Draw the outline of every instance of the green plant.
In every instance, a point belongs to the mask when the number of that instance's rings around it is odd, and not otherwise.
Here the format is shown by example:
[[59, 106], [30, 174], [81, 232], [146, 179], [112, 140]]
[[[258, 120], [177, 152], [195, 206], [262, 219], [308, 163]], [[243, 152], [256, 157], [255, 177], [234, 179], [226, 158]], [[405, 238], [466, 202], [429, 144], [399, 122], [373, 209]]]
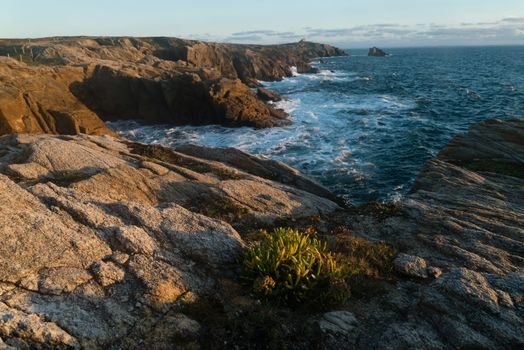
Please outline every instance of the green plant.
[[270, 234], [266, 234], [263, 240], [249, 249], [244, 253], [242, 262], [246, 277], [253, 285], [255, 292], [292, 303], [298, 303], [306, 301], [317, 301], [327, 304], [332, 302], [342, 302], [349, 297], [349, 288], [344, 280], [348, 275], [348, 270], [346, 265], [338, 261], [336, 256], [327, 249], [327, 245], [314, 237], [311, 231], [301, 232], [288, 228], [277, 228]]

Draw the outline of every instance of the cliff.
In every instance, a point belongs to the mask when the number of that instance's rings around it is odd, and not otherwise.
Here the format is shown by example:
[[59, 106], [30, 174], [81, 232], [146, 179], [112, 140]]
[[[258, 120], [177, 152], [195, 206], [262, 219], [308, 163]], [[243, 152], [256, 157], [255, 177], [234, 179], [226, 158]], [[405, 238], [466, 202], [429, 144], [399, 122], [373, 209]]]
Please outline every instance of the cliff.
[[345, 55], [343, 51], [331, 46], [306, 42], [270, 46], [209, 43], [173, 38], [92, 37], [58, 37], [32, 40], [0, 40], [0, 108], [0, 134], [17, 132], [75, 134], [80, 132], [94, 135], [113, 134], [104, 124], [103, 120], [126, 119], [141, 119], [152, 122], [166, 122], [176, 124], [220, 124], [231, 126], [271, 127], [288, 123], [287, 115], [262, 99], [250, 87], [256, 86], [258, 80], [278, 80], [291, 75], [291, 67], [296, 66], [299, 71], [310, 72], [309, 60], [322, 56]]
[[[523, 263], [524, 181], [524, 120], [491, 120], [472, 126], [469, 132], [452, 140], [435, 159], [426, 163], [409, 195], [396, 206], [370, 205], [358, 208], [341, 208], [330, 192], [286, 165], [231, 149], [212, 149], [189, 145], [173, 150], [102, 136], [8, 135], [0, 138], [0, 289], [0, 348], [33, 348], [195, 348], [244, 348], [250, 345], [335, 349], [352, 347], [364, 349], [447, 348], [519, 348], [524, 344], [522, 307], [524, 291]], [[270, 305], [262, 306], [240, 283], [236, 259], [257, 228], [281, 225], [284, 220], [289, 224], [313, 223], [330, 240], [330, 227], [344, 225], [343, 240], [354, 236], [388, 243], [398, 251], [393, 279], [355, 282], [352, 286], [355, 295], [349, 302], [325, 314], [317, 310], [293, 310], [280, 305], [275, 312]]]

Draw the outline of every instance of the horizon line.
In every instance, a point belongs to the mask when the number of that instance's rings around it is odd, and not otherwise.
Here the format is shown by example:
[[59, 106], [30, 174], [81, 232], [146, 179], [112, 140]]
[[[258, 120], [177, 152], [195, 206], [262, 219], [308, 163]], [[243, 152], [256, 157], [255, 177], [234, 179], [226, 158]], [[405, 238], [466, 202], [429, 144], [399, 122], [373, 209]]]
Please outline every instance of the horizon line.
[[284, 45], [298, 43], [303, 40], [307, 42], [331, 45], [346, 50], [355, 50], [368, 49], [372, 47], [379, 47], [385, 49], [398, 49], [421, 48], [441, 48], [464, 47], [517, 47], [524, 46], [524, 43], [498, 43], [476, 44], [470, 44], [466, 43], [462, 44], [430, 44], [432, 43], [411, 46], [397, 45], [392, 46], [371, 44], [366, 46], [345, 46], [348, 44], [341, 44], [329, 43], [304, 39], [298, 41], [277, 43], [243, 43], [228, 41], [216, 41], [190, 38], [180, 37], [182, 36], [160, 35], [98, 35], [80, 34], [78, 35], [57, 35], [38, 37], [0, 37], [0, 40], [38, 40], [58, 38], [143, 38], [172, 38], [190, 41], [197, 41], [211, 43], [231, 44], [238, 45], [247, 45], [267, 46]]

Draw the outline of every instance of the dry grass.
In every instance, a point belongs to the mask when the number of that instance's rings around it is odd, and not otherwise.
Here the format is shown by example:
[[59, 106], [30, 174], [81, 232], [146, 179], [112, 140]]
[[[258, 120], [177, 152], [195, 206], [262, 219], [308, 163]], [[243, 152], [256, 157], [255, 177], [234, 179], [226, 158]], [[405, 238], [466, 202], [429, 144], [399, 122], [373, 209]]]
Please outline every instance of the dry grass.
[[330, 245], [331, 249], [340, 255], [347, 262], [351, 269], [351, 276], [376, 278], [381, 279], [389, 279], [393, 277], [393, 261], [396, 255], [395, 250], [383, 243], [378, 243], [370, 242], [362, 238], [353, 235], [347, 227], [343, 226], [339, 226], [333, 230], [331, 234]]

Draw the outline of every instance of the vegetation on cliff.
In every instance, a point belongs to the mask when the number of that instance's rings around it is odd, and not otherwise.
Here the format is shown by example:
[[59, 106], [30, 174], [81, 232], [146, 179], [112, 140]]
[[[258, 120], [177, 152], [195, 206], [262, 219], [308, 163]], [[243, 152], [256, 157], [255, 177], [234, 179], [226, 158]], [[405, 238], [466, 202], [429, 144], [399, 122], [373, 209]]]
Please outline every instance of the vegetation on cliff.
[[348, 267], [336, 257], [333, 253], [328, 250], [327, 244], [312, 236], [312, 232], [301, 232], [288, 228], [275, 228], [271, 234], [266, 233], [264, 239], [257, 244], [247, 250], [244, 254], [242, 262], [247, 279], [251, 281], [255, 292], [291, 303], [309, 302], [334, 303], [341, 303], [349, 297], [349, 289], [345, 280], [348, 276]]

